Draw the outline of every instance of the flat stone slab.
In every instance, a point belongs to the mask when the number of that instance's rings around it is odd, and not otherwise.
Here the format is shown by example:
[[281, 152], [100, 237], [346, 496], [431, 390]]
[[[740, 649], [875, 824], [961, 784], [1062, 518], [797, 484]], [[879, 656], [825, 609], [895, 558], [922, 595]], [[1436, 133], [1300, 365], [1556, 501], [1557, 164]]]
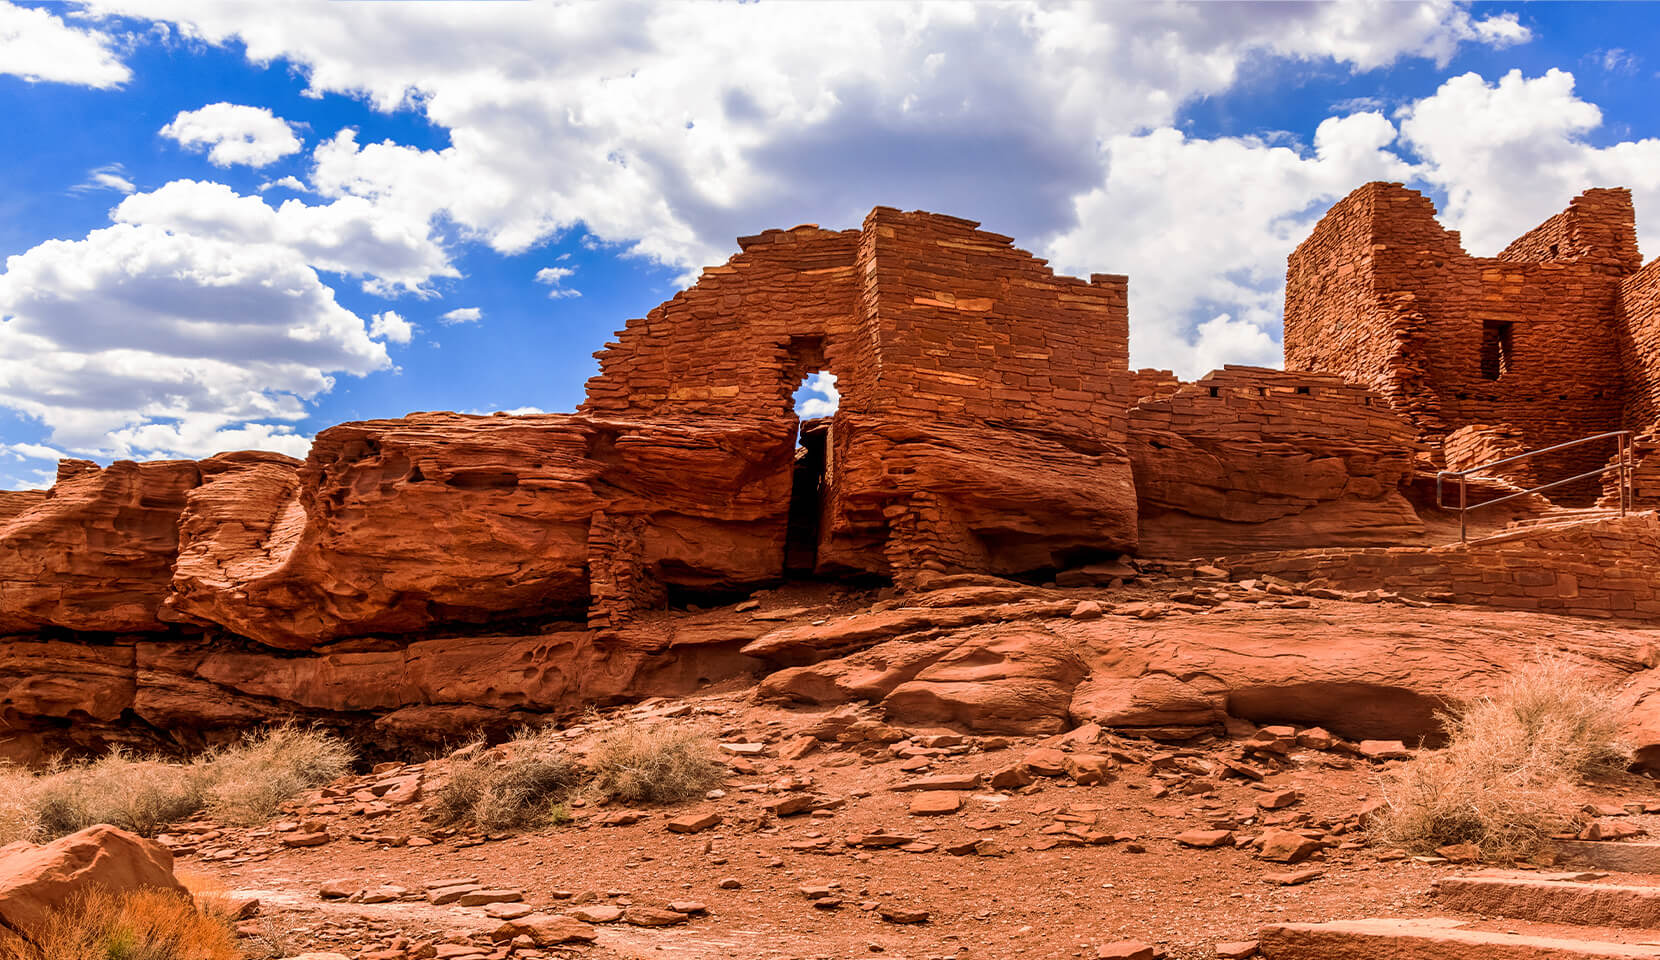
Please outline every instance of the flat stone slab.
[[1417, 920], [1369, 919], [1320, 923], [1279, 924], [1263, 927], [1257, 935], [1260, 950], [1266, 960], [1479, 960], [1653, 960], [1660, 957], [1660, 946], [1563, 939], [1464, 929], [1462, 921], [1439, 919]]
[[1440, 902], [1447, 909], [1493, 916], [1513, 917], [1541, 922], [1611, 927], [1644, 928], [1660, 927], [1660, 887], [1593, 883], [1531, 878], [1483, 876], [1443, 878], [1435, 888]]
[[1660, 842], [1633, 842], [1563, 840], [1556, 843], [1557, 852], [1565, 863], [1600, 870], [1631, 873], [1660, 873]]

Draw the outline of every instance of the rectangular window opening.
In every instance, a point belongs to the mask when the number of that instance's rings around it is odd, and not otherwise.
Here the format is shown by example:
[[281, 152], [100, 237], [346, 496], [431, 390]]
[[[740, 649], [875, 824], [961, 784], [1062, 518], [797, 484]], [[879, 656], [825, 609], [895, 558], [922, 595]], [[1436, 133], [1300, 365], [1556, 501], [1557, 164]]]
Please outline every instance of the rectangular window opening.
[[1509, 370], [1513, 361], [1512, 322], [1494, 321], [1483, 321], [1480, 361], [1482, 378], [1489, 380], [1498, 380]]

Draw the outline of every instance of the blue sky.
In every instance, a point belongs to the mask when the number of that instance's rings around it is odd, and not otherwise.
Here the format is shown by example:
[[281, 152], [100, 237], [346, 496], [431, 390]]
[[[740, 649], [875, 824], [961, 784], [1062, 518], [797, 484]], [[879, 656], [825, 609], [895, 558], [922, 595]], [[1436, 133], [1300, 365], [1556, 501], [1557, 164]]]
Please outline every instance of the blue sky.
[[261, 446], [303, 456], [311, 434], [335, 422], [429, 410], [572, 410], [611, 333], [735, 251], [735, 235], [808, 222], [847, 228], [875, 203], [976, 217], [1069, 273], [1130, 273], [1133, 363], [1195, 376], [1224, 362], [1277, 363], [1284, 257], [1329, 204], [1368, 179], [1401, 179], [1430, 194], [1473, 253], [1491, 253], [1589, 186], [1632, 186], [1646, 254], [1660, 252], [1660, 4], [976, 4], [292, 3], [277, 24], [254, 4], [133, 0], [38, 4], [0, 2], [0, 109], [10, 142], [0, 166], [0, 488], [45, 485], [58, 455], [149, 458]]

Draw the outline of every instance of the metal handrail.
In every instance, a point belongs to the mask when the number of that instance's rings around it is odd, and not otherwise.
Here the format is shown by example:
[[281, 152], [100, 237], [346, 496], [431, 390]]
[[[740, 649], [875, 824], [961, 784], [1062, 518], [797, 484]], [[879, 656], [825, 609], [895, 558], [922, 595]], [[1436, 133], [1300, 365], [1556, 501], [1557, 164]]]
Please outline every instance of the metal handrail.
[[[1459, 481], [1459, 498], [1460, 542], [1467, 542], [1466, 514], [1470, 511], [1593, 477], [1603, 476], [1612, 471], [1618, 471], [1620, 478], [1620, 515], [1625, 517], [1632, 502], [1631, 486], [1632, 462], [1632, 431], [1618, 430], [1594, 435], [1482, 464], [1462, 471], [1440, 470], [1436, 476], [1436, 505], [1438, 509], [1449, 509], [1443, 497], [1443, 480], [1450, 476]], [[1617, 456], [1614, 464], [1574, 476], [1471, 505], [1467, 504], [1467, 480], [1470, 476], [1491, 468], [1610, 438], [1617, 439]]]

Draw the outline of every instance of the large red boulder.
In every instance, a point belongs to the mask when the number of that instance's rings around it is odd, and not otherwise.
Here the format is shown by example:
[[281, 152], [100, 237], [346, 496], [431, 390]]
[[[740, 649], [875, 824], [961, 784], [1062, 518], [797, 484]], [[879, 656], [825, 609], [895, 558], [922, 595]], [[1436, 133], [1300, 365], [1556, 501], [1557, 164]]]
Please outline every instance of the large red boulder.
[[173, 874], [173, 856], [159, 844], [109, 825], [96, 825], [44, 845], [21, 842], [0, 848], [0, 925], [29, 938], [37, 936], [52, 915], [79, 893], [100, 889], [116, 894], [144, 889], [155, 889], [189, 895]]

